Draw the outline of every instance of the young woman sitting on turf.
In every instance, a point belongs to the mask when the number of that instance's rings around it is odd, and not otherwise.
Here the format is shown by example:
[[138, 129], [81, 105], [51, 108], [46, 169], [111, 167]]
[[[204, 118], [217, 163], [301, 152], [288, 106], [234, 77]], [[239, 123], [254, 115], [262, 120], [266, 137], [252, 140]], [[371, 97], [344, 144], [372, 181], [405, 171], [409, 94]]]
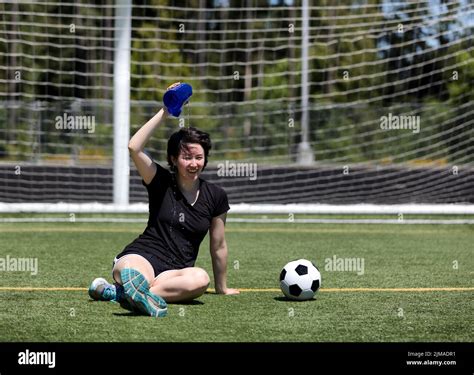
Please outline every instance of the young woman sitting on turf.
[[167, 109], [163, 108], [132, 137], [129, 143], [130, 154], [148, 192], [149, 202], [149, 217], [147, 226], [143, 233], [115, 257], [113, 269], [114, 286], [102, 278], [95, 279], [89, 289], [89, 295], [96, 300], [113, 300], [119, 302], [124, 308], [157, 317], [166, 316], [168, 303], [195, 299], [203, 294], [209, 286], [210, 278], [205, 270], [194, 266], [200, 245], [209, 230], [210, 236], [210, 248], [216, 293], [227, 295], [239, 294], [238, 290], [228, 288], [226, 283], [227, 247], [225, 236], [225, 221], [229, 207], [226, 193], [223, 189], [198, 177], [207, 164], [211, 142], [208, 134], [194, 128], [183, 128], [171, 135], [168, 141], [167, 158], [171, 172], [154, 162], [144, 151], [144, 147], [154, 131], [168, 115]]

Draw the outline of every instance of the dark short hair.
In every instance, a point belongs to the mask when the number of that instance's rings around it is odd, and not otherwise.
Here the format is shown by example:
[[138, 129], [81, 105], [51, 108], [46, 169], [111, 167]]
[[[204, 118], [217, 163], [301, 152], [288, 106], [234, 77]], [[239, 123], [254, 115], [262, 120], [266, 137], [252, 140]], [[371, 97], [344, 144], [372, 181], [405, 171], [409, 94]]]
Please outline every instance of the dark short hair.
[[209, 134], [205, 132], [199, 130], [193, 127], [186, 127], [179, 130], [171, 135], [168, 141], [167, 150], [167, 160], [169, 165], [172, 170], [174, 170], [174, 166], [171, 159], [171, 156], [177, 158], [182, 150], [186, 151], [188, 149], [187, 145], [191, 143], [195, 143], [201, 145], [204, 151], [205, 160], [203, 170], [207, 166], [209, 152], [212, 146]]

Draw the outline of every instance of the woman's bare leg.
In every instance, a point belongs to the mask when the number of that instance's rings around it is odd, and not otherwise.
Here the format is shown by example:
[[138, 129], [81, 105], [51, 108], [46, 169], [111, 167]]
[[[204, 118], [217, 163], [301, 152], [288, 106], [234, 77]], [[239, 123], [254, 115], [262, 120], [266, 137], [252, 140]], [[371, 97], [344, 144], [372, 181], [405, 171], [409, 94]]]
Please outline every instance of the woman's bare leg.
[[160, 296], [168, 302], [173, 302], [188, 301], [201, 296], [208, 288], [210, 281], [209, 276], [205, 270], [197, 267], [189, 267], [178, 270], [169, 270], [162, 273], [155, 278], [151, 284], [150, 290], [151, 292]]

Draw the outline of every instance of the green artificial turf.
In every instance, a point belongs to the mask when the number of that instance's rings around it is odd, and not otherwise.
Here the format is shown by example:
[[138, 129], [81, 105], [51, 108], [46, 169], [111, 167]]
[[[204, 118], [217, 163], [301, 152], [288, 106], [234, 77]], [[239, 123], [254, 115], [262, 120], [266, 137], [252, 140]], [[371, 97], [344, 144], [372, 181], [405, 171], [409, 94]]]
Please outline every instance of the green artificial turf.
[[[170, 304], [167, 317], [158, 319], [135, 315], [123, 309], [116, 303], [90, 301], [86, 289], [95, 276], [111, 279], [110, 274], [113, 257], [143, 231], [143, 223], [0, 223], [0, 257], [34, 258], [38, 259], [38, 273], [0, 271], [0, 319], [2, 326], [0, 341], [109, 342], [434, 342], [472, 342], [474, 322], [474, 253], [473, 249], [474, 225], [376, 225], [332, 224], [258, 224], [228, 223], [226, 235], [229, 249], [228, 268], [228, 286], [244, 289], [238, 296], [221, 296], [210, 292], [189, 304]], [[318, 265], [322, 275], [322, 287], [314, 300], [299, 302], [286, 300], [280, 291], [278, 279], [281, 269], [287, 262], [299, 258], [306, 258]], [[340, 258], [357, 258], [364, 261], [363, 273], [352, 270], [329, 270], [329, 259]], [[207, 270], [212, 277], [207, 237], [201, 247], [197, 265]], [[83, 288], [79, 290], [14, 290], [19, 287], [50, 288]], [[448, 288], [472, 288], [464, 291], [430, 291], [422, 288]], [[376, 288], [420, 288], [412, 291], [375, 291]]]

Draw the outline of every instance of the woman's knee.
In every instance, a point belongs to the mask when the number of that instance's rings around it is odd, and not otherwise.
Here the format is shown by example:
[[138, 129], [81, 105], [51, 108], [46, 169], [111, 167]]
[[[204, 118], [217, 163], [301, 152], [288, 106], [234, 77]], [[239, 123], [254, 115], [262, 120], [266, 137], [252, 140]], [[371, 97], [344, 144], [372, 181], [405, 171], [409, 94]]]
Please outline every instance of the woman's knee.
[[193, 271], [193, 281], [194, 279], [196, 285], [196, 289], [200, 290], [202, 289], [205, 291], [208, 287], [210, 283], [210, 278], [208, 274], [204, 269], [196, 267]]
[[114, 266], [113, 271], [113, 276], [114, 280], [120, 284], [122, 284], [121, 276], [120, 275], [122, 270], [126, 268], [134, 269], [142, 273], [145, 278], [149, 283], [153, 282], [154, 276], [154, 271], [152, 266], [147, 259], [137, 254], [129, 254], [122, 257], [118, 259]]

